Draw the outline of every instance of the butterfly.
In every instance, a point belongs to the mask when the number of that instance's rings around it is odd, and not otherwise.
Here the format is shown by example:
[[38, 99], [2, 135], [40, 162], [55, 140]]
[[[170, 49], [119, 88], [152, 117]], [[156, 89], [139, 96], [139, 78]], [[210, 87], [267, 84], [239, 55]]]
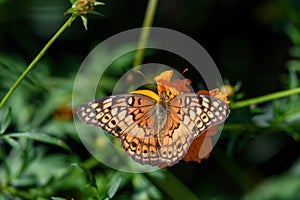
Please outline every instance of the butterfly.
[[106, 97], [90, 101], [80, 106], [77, 110], [77, 116], [82, 122], [99, 127], [115, 137], [120, 139], [123, 147], [128, 156], [137, 162], [143, 165], [159, 166], [161, 167], [174, 165], [184, 157], [188, 150], [193, 140], [199, 136], [209, 128], [224, 122], [228, 116], [230, 111], [228, 105], [223, 101], [217, 98], [206, 95], [200, 95], [193, 93], [181, 93], [175, 92], [169, 87], [159, 83], [159, 95], [149, 90], [138, 90], [131, 93], [119, 94]]

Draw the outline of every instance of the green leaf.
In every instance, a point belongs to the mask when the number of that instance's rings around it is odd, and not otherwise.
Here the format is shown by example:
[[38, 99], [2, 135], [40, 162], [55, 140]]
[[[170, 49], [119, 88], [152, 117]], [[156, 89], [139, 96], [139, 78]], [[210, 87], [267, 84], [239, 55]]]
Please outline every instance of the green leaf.
[[100, 16], [104, 18], [105, 16], [102, 14], [96, 11], [91, 11], [90, 14], [92, 14]]
[[69, 151], [71, 151], [70, 147], [63, 141], [62, 140], [49, 135], [43, 133], [29, 132], [22, 132], [18, 133], [12, 133], [1, 136], [4, 138], [27, 138], [38, 141], [54, 145], [61, 147]]
[[299, 59], [300, 57], [300, 47], [298, 46], [293, 46], [295, 47], [290, 47], [289, 52], [290, 56], [294, 57]]
[[70, 14], [74, 12], [74, 8], [70, 8], [64, 13], [65, 15]]
[[51, 200], [67, 200], [65, 198], [57, 197], [51, 197]]
[[4, 163], [3, 161], [0, 167], [0, 178], [1, 176], [0, 183], [1, 185], [5, 185], [9, 184], [11, 175], [11, 171], [10, 168], [7, 163], [5, 159]]
[[300, 44], [300, 33], [296, 26], [292, 24], [288, 24], [290, 25], [286, 26], [285, 31], [289, 37], [292, 42], [297, 45], [298, 44]]
[[101, 2], [95, 2], [95, 6], [101, 5], [105, 5], [105, 3]]
[[[133, 186], [136, 192], [134, 196], [135, 199], [139, 199], [143, 198], [150, 199], [160, 199], [162, 198], [160, 192], [153, 183], [149, 181], [149, 180], [145, 175], [139, 174], [134, 174], [132, 180]], [[161, 175], [157, 174], [158, 177]]]
[[300, 177], [300, 158], [297, 158], [299, 159], [295, 161], [295, 162], [290, 169], [290, 173], [294, 176]]
[[259, 199], [263, 200], [280, 199], [299, 199], [300, 195], [300, 181], [299, 177], [290, 176], [285, 174], [278, 177], [272, 177], [265, 180], [243, 198], [244, 200]]
[[0, 129], [0, 134], [3, 134], [6, 130], [10, 124], [12, 120], [11, 108], [9, 108], [4, 116], [3, 117], [1, 113], [0, 116], [0, 122], [1, 120]]
[[83, 22], [83, 23], [85, 30], [88, 30], [87, 25], [88, 24], [87, 17], [85, 16], [80, 16]]
[[89, 185], [97, 189], [98, 189], [96, 182], [96, 180], [94, 176], [89, 169], [82, 165], [83, 164], [78, 163], [74, 163], [70, 165], [73, 166], [74, 166], [80, 169], [85, 173], [89, 180]]
[[107, 194], [110, 199], [112, 199], [116, 193], [120, 185], [122, 179], [120, 176], [113, 184], [109, 189]]
[[14, 139], [13, 138], [5, 137], [7, 138], [3, 138], [12, 148], [16, 149], [20, 149], [21, 148], [19, 143]]

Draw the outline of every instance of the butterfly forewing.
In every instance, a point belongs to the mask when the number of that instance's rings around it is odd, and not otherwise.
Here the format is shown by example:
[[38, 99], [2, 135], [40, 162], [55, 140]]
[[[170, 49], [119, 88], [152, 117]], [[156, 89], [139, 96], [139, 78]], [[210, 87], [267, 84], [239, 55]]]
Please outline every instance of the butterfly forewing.
[[150, 116], [147, 117], [149, 108], [155, 104], [155, 100], [151, 98], [144, 95], [134, 94], [120, 94], [122, 95], [111, 96], [102, 98], [88, 102], [80, 106], [77, 111], [77, 115], [81, 121], [85, 123], [100, 127], [109, 133], [116, 137], [120, 137], [121, 134], [126, 133], [131, 129], [137, 128], [142, 129], [140, 126], [136, 128], [136, 121], [146, 121], [145, 125]]
[[185, 94], [179, 95], [170, 102], [171, 108], [171, 114], [180, 119], [183, 125], [187, 126], [188, 130], [192, 133], [195, 133], [196, 127], [198, 131], [195, 136], [199, 135], [202, 132], [208, 128], [221, 123], [225, 121], [229, 114], [229, 108], [227, 104], [223, 101], [217, 98], [211, 96], [192, 94], [194, 93], [187, 93]]

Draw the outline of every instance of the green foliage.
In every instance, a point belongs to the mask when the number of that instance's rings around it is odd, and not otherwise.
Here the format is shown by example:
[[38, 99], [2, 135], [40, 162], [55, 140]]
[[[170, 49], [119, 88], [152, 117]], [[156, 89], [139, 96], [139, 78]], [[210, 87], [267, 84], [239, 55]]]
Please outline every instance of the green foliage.
[[243, 199], [246, 200], [259, 199], [263, 200], [282, 199], [299, 199], [300, 197], [300, 175], [299, 171], [300, 167], [300, 159], [293, 164], [293, 165], [288, 171], [278, 176], [276, 176], [270, 177], [264, 180], [254, 189], [247, 194]]
[[0, 122], [1, 120], [0, 129], [0, 134], [3, 134], [6, 130], [10, 124], [12, 120], [11, 108], [9, 108], [6, 113], [4, 111], [0, 113]]
[[[77, 163], [74, 163], [73, 166], [77, 167], [82, 170], [88, 179], [88, 183], [87, 187], [92, 191], [94, 191], [92, 195], [91, 193], [91, 198], [98, 199], [110, 199], [114, 197], [120, 185], [122, 179], [121, 177], [115, 178], [120, 175], [119, 174], [115, 174], [114, 177], [113, 176], [111, 180], [115, 180], [114, 181], [110, 187], [111, 188], [105, 188], [111, 184], [105, 184], [106, 178], [102, 176], [96, 178], [92, 172], [81, 164]], [[100, 183], [101, 181], [101, 185], [97, 184], [97, 179]]]
[[[126, 199], [130, 196], [138, 198], [142, 196], [151, 199], [159, 194], [158, 189], [148, 181], [144, 183], [142, 189], [140, 179], [144, 177], [142, 180], [147, 180], [144, 176], [116, 173], [112, 170], [106, 169], [106, 173], [94, 173], [89, 169], [95, 167], [99, 161], [86, 157], [84, 163], [88, 163], [89, 168], [84, 167], [85, 164], [79, 164], [81, 160], [75, 147], [67, 144], [64, 140], [68, 136], [77, 143], [78, 137], [72, 121], [72, 112], [66, 114], [71, 116], [64, 117], [59, 114], [60, 109], [70, 109], [72, 86], [73, 82], [68, 78], [51, 77], [47, 71], [47, 66], [40, 66], [41, 71], [37, 70], [16, 91], [6, 107], [1, 110], [0, 115], [1, 122], [0, 127], [1, 132], [0, 141], [2, 147], [0, 150], [0, 174], [1, 178], [0, 183], [0, 198], [20, 197], [22, 199], [64, 199], [110, 199], [117, 195], [119, 188], [123, 188], [130, 184], [136, 190], [132, 195], [126, 194]], [[101, 81], [105, 87], [99, 87], [99, 93], [104, 94], [106, 89], [112, 87], [115, 81], [114, 78], [110, 78], [112, 72], [108, 71]], [[2, 68], [8, 71], [12, 71], [16, 70], [15, 66], [21, 65], [22, 62], [17, 65], [8, 57], [4, 56], [6, 63]], [[127, 59], [122, 59], [125, 61], [117, 63], [114, 67], [122, 73], [120, 65], [124, 66]], [[8, 78], [4, 73], [2, 78], [9, 82], [16, 79], [16, 75]], [[51, 153], [51, 149], [55, 146], [59, 147], [56, 151]], [[56, 193], [66, 193], [62, 197], [58, 197]], [[80, 173], [72, 165], [82, 170], [85, 173]], [[77, 164], [70, 164], [75, 161]], [[79, 191], [75, 193], [69, 191]]]

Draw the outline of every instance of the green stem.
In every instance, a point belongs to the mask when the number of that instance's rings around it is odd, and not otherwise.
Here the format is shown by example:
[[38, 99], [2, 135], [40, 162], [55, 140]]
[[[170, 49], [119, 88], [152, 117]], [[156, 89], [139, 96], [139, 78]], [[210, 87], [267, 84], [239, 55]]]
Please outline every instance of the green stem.
[[232, 157], [227, 155], [224, 151], [217, 147], [215, 147], [213, 151], [213, 157], [220, 165], [222, 170], [225, 170], [226, 172], [236, 184], [237, 188], [235, 188], [237, 193], [241, 192], [240, 191], [241, 189], [242, 193], [244, 193], [248, 191], [256, 184], [259, 178], [259, 177], [256, 176], [249, 171], [243, 169]]
[[33, 195], [26, 191], [18, 190], [12, 187], [4, 186], [0, 186], [0, 191], [6, 192], [17, 198], [18, 197], [20, 197], [22, 199], [26, 199], [31, 200], [35, 199], [42, 200], [46, 200], [46, 198], [41, 197], [37, 197], [34, 195]]
[[[144, 55], [145, 47], [149, 39], [150, 31], [151, 31], [150, 27], [152, 26], [158, 3], [158, 0], [149, 0], [148, 3], [146, 12], [145, 17], [143, 23], [143, 27], [141, 31], [137, 49], [137, 51], [134, 62], [134, 66], [138, 66], [142, 64]], [[146, 28], [147, 27], [149, 28]]]
[[273, 93], [258, 97], [250, 99], [240, 101], [230, 104], [230, 108], [234, 109], [249, 106], [255, 104], [257, 104], [269, 101], [280, 98], [300, 93], [300, 87], [296, 88], [295, 88], [278, 92]]
[[65, 23], [56, 33], [44, 47], [36, 57], [25, 70], [19, 77], [15, 82], [11, 88], [9, 90], [1, 101], [0, 104], [0, 109], [1, 109], [12, 94], [19, 85], [25, 78], [27, 75], [33, 68], [36, 64], [42, 57], [53, 43], [62, 33], [71, 23], [74, 19], [74, 16], [71, 16]]
[[15, 188], [2, 186], [0, 188], [1, 191], [4, 191], [11, 194], [12, 195], [16, 197], [16, 196], [21, 197], [25, 199], [34, 199], [34, 197], [29, 194], [25, 192], [16, 190]]
[[[185, 185], [175, 176], [170, 172], [167, 170], [165, 170], [163, 174], [164, 174], [164, 177], [155, 177], [155, 175], [151, 175], [151, 173], [149, 173], [147, 177], [148, 177], [161, 189], [173, 199], [181, 199], [198, 200], [199, 198]], [[156, 172], [151, 172], [154, 173]]]
[[[89, 158], [82, 163], [82, 165], [86, 168], [90, 170], [94, 168], [95, 166], [99, 165], [99, 161], [95, 158], [93, 157], [91, 157]], [[78, 168], [75, 168], [68, 178], [66, 182], [63, 183], [66, 184], [70, 184], [75, 180], [78, 175], [82, 173], [82, 170]]]

